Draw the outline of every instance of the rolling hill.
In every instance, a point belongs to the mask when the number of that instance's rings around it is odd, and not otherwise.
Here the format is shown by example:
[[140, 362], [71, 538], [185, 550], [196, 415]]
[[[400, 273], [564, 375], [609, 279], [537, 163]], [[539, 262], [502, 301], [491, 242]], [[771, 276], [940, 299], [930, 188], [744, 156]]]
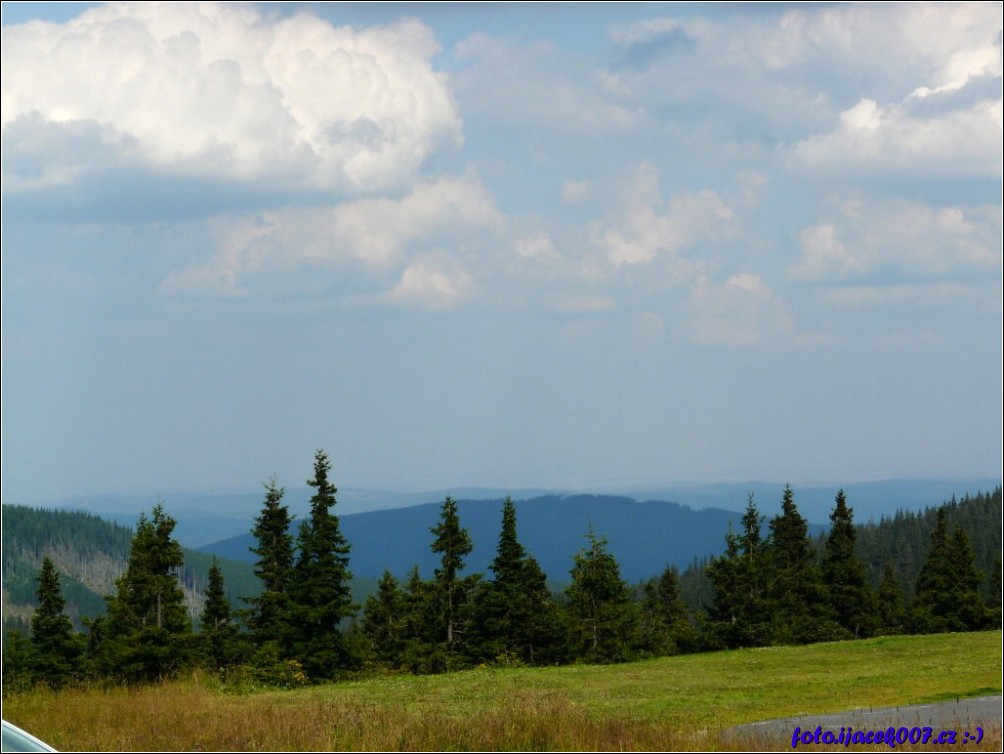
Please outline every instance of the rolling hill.
[[[585, 544], [585, 534], [589, 526], [608, 539], [609, 548], [620, 564], [622, 577], [632, 582], [658, 574], [669, 564], [683, 568], [694, 559], [721, 553], [729, 523], [738, 526], [740, 513], [714, 508], [696, 511], [676, 503], [659, 501], [640, 502], [627, 497], [592, 495], [550, 496], [517, 501], [518, 538], [551, 579], [567, 580], [574, 556]], [[416, 563], [424, 576], [430, 576], [438, 563], [430, 548], [432, 538], [429, 529], [438, 522], [440, 502], [409, 507], [340, 516], [342, 532], [351, 544], [350, 567], [356, 577], [376, 578], [386, 569], [402, 579]], [[467, 572], [485, 572], [495, 555], [500, 526], [502, 499], [490, 500], [464, 500], [458, 502], [461, 524], [469, 531], [475, 547], [467, 562]], [[249, 549], [256, 543], [250, 532], [199, 548], [203, 552], [237, 560], [254, 561]]]

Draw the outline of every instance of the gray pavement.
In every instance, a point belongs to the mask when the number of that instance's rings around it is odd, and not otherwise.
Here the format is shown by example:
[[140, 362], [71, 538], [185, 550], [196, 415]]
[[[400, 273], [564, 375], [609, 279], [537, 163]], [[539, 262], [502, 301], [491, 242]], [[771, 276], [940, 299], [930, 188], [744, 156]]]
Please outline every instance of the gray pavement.
[[958, 731], [958, 744], [962, 743], [966, 732], [976, 736], [975, 726], [982, 727], [984, 731], [991, 727], [1002, 727], [1002, 695], [994, 695], [907, 706], [853, 709], [842, 713], [810, 715], [773, 719], [734, 727], [721, 732], [721, 742], [727, 746], [731, 738], [737, 741], [760, 741], [768, 748], [772, 743], [779, 749], [790, 750], [795, 727], [814, 732], [818, 725], [839, 735], [841, 727], [850, 727], [859, 731], [884, 730], [890, 727], [931, 727], [934, 731], [953, 730]]

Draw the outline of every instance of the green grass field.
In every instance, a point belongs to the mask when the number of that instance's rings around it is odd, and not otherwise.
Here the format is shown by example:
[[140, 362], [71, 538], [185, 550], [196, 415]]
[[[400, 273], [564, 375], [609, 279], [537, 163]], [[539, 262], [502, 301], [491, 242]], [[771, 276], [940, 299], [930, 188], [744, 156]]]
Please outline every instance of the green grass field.
[[[4, 697], [3, 716], [62, 749], [91, 750], [682, 750], [720, 749], [719, 732], [734, 725], [770, 718], [841, 711], [855, 707], [890, 706], [1000, 693], [1002, 672], [1002, 635], [998, 632], [884, 638], [798, 647], [778, 647], [682, 656], [611, 666], [582, 665], [550, 668], [485, 668], [438, 676], [394, 675], [284, 692], [230, 693], [215, 680], [198, 674], [169, 683], [148, 687], [28, 692]], [[1002, 738], [996, 723], [979, 749], [999, 751]], [[791, 746], [780, 740], [768, 749]]]

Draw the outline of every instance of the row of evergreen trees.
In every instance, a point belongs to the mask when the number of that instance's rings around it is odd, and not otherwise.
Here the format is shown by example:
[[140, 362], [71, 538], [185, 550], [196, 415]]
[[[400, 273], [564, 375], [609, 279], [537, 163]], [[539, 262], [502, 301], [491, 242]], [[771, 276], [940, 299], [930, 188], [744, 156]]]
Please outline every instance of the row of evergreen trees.
[[4, 687], [40, 681], [55, 685], [81, 677], [110, 677], [130, 681], [155, 680], [197, 663], [221, 672], [240, 671], [266, 683], [288, 685], [340, 677], [348, 672], [377, 667], [432, 673], [479, 664], [551, 664], [575, 661], [604, 662], [722, 648], [845, 639], [885, 633], [975, 630], [1001, 625], [999, 572], [989, 602], [979, 594], [980, 577], [965, 530], [957, 526], [951, 533], [941, 508], [927, 557], [907, 604], [889, 563], [878, 590], [873, 589], [855, 549], [856, 526], [842, 490], [837, 495], [821, 560], [789, 487], [767, 529], [751, 494], [738, 532], [728, 531], [725, 554], [711, 560], [705, 570], [714, 596], [700, 612], [685, 608], [678, 574], [673, 567], [632, 589], [623, 579], [604, 538], [589, 530], [584, 548], [573, 558], [570, 586], [561, 594], [552, 594], [540, 566], [518, 541], [515, 504], [506, 498], [491, 576], [464, 573], [465, 560], [474, 545], [459, 519], [456, 502], [446, 497], [430, 545], [441, 561], [431, 578], [423, 579], [416, 565], [403, 585], [388, 571], [360, 611], [350, 596], [349, 544], [341, 534], [327, 455], [317, 451], [309, 513], [294, 535], [283, 489], [273, 480], [267, 481], [264, 505], [252, 528], [261, 593], [244, 599], [247, 610], [232, 611], [218, 563], [212, 564], [196, 633], [176, 575], [183, 564], [181, 546], [171, 537], [175, 523], [158, 505], [138, 523], [125, 573], [118, 579], [105, 616], [87, 621], [85, 634], [76, 634], [66, 615], [55, 566], [46, 557], [39, 575], [38, 602], [29, 637], [10, 636], [4, 648]]

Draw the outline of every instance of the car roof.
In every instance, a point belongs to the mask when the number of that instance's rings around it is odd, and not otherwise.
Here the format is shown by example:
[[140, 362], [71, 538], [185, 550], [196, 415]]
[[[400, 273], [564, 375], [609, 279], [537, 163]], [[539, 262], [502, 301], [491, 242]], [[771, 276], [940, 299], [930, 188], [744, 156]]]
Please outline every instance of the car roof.
[[5, 752], [52, 752], [57, 751], [39, 739], [6, 720], [2, 720], [2, 740], [0, 740], [0, 751]]

